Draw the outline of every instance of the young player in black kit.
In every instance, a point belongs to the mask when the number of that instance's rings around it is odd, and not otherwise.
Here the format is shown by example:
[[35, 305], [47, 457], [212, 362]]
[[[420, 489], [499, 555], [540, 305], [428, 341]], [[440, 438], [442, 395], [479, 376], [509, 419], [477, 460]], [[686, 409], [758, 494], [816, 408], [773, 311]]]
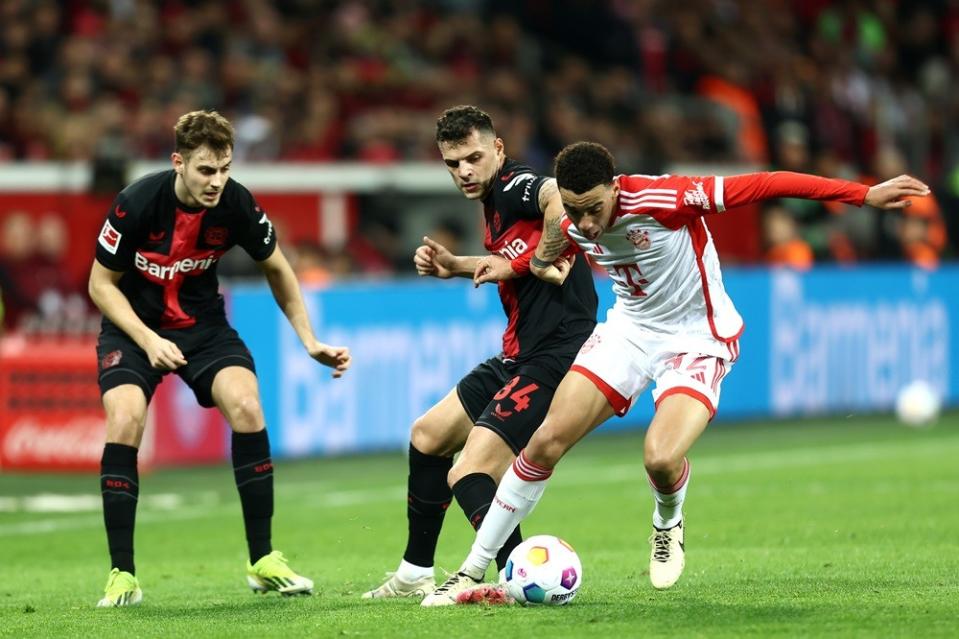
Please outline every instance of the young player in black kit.
[[350, 365], [349, 350], [320, 343], [313, 333], [294, 273], [279, 247], [272, 224], [248, 190], [229, 177], [233, 145], [233, 126], [218, 113], [198, 111], [185, 114], [176, 122], [172, 169], [138, 179], [118, 195], [101, 230], [89, 283], [89, 294], [104, 316], [97, 349], [100, 388], [106, 415], [107, 432], [101, 468], [101, 493], [112, 569], [99, 607], [135, 605], [143, 599], [134, 567], [133, 537], [138, 491], [137, 455], [144, 428], [148, 402], [163, 376], [173, 370], [190, 386], [201, 406], [218, 408], [232, 427], [232, 461], [243, 514], [250, 560], [247, 569], [248, 584], [256, 592], [277, 591], [285, 595], [311, 593], [314, 582], [292, 571], [281, 553], [272, 549], [273, 467], [252, 355], [227, 321], [216, 275], [217, 262], [232, 246], [241, 245], [263, 270], [276, 300], [311, 357], [333, 369], [333, 377], [340, 377]]
[[[436, 545], [447, 507], [454, 496], [474, 528], [478, 528], [492, 501], [498, 481], [544, 417], [554, 391], [596, 323], [597, 299], [587, 262], [561, 258], [556, 262], [551, 283], [528, 274], [529, 264], [543, 229], [544, 217], [558, 219], [564, 212], [554, 180], [537, 174], [527, 167], [505, 156], [504, 142], [496, 136], [490, 116], [474, 106], [460, 106], [447, 110], [437, 122], [436, 139], [444, 161], [457, 187], [469, 199], [482, 201], [486, 226], [485, 249], [511, 262], [514, 277], [497, 285], [508, 323], [503, 339], [503, 353], [477, 365], [439, 402], [413, 423], [409, 451], [407, 546], [398, 570], [377, 588], [362, 595], [366, 598], [425, 596], [435, 589], [433, 561]], [[458, 256], [426, 237], [413, 258], [420, 276], [471, 278], [489, 256], [477, 257]], [[495, 561], [500, 568], [522, 537], [517, 527]], [[452, 455], [462, 451], [454, 465]]]

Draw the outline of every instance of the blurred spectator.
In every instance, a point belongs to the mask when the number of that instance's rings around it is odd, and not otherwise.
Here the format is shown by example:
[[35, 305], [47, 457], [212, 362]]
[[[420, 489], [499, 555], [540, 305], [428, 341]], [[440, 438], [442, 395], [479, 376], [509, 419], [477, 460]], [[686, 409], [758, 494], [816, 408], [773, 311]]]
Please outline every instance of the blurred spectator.
[[799, 270], [806, 270], [812, 267], [814, 258], [812, 248], [800, 237], [799, 226], [793, 214], [781, 204], [774, 203], [763, 210], [763, 237], [766, 250], [766, 260], [769, 265], [787, 267]]
[[[584, 137], [608, 144], [626, 172], [661, 172], [678, 163], [736, 163], [815, 171], [824, 160], [850, 178], [875, 174], [875, 156], [891, 148], [902, 157], [901, 168], [959, 195], [959, 60], [959, 6], [955, 1], [821, 0], [810, 2], [566, 0], [551, 2], [488, 0], [422, 3], [394, 0], [190, 2], [172, 1], [39, 0], [0, 3], [0, 160], [167, 158], [172, 124], [181, 112], [214, 106], [235, 123], [237, 161], [361, 161], [378, 164], [435, 158], [433, 128], [437, 114], [454, 103], [474, 102], [492, 112], [509, 144], [508, 153], [546, 171], [556, 150]], [[786, 202], [816, 258], [846, 261], [901, 254], [896, 224], [844, 207], [815, 206], [803, 211]], [[391, 230], [379, 223], [350, 250], [367, 271], [392, 268]]]
[[939, 263], [941, 254], [946, 245], [946, 230], [937, 201], [933, 195], [912, 199], [912, 205], [903, 210], [897, 226], [897, 234], [903, 257], [915, 265], [927, 269], [934, 269]]
[[65, 265], [65, 259], [69, 238], [65, 222], [58, 214], [50, 213], [35, 221], [26, 212], [13, 212], [5, 219], [3, 227], [3, 254], [0, 264], [4, 301], [7, 311], [5, 320], [8, 328], [20, 328], [61, 332], [69, 327], [83, 332], [89, 308], [81, 285]]
[[325, 286], [331, 282], [333, 278], [329, 268], [327, 256], [322, 247], [315, 243], [302, 242], [295, 247], [293, 263], [295, 272], [298, 279], [304, 285], [315, 287]]
[[32, 265], [30, 283], [32, 289], [33, 309], [39, 327], [52, 332], [59, 332], [82, 323], [88, 311], [84, 289], [81, 283], [76, 280], [65, 266], [65, 259], [68, 248], [69, 236], [63, 218], [57, 214], [50, 213], [40, 219], [36, 227], [36, 253], [31, 261]]
[[13, 328], [19, 325], [21, 317], [35, 310], [35, 301], [31, 295], [31, 285], [32, 259], [34, 255], [36, 234], [33, 221], [28, 213], [21, 211], [11, 211], [2, 221], [2, 242], [0, 248], [0, 293], [3, 297], [3, 304], [5, 309], [4, 320], [7, 329]]
[[455, 218], [448, 217], [440, 220], [427, 234], [430, 238], [449, 249], [454, 255], [464, 255], [464, 249], [465, 230], [461, 221]]

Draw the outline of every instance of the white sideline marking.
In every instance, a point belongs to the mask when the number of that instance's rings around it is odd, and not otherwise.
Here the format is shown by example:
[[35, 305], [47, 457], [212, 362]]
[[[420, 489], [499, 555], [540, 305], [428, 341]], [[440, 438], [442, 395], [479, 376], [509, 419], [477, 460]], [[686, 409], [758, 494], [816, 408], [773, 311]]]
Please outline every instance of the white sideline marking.
[[[697, 460], [694, 471], [698, 476], [715, 475], [832, 463], [878, 459], [889, 456], [901, 457], [903, 444], [900, 440], [875, 443], [857, 443], [821, 448], [800, 448], [712, 457]], [[216, 492], [204, 492], [190, 497], [190, 506], [182, 507], [184, 497], [174, 494], [163, 494], [144, 498], [144, 508], [137, 516], [139, 521], [158, 521], [185, 520], [218, 517], [237, 510], [237, 503], [220, 503]], [[314, 493], [316, 486], [309, 485], [309, 496], [304, 498], [302, 490], [292, 490], [293, 485], [289, 483], [276, 492], [286, 501], [296, 501], [297, 506], [321, 509], [400, 500], [405, 494], [405, 487], [395, 486]], [[575, 458], [575, 464], [557, 471], [552, 483], [562, 486], [573, 486], [646, 481], [638, 450], [636, 464], [621, 464], [598, 469], [594, 467], [602, 464], [603, 456], [586, 456]], [[103, 526], [102, 516], [47, 519], [0, 525], [0, 537], [46, 533]], [[945, 448], [956, 447], [959, 442], [953, 439], [938, 440], [910, 444], [907, 451], [910, 456], [920, 457], [930, 454], [941, 454]], [[7, 512], [10, 504], [40, 496], [19, 498], [0, 497], [0, 512]], [[76, 497], [96, 500], [96, 511], [100, 506], [100, 496], [80, 495]]]
[[[0, 512], [59, 513], [100, 512], [102, 501], [100, 495], [88, 494], [71, 494], [43, 493], [19, 498], [7, 497], [0, 499]], [[146, 496], [142, 499], [144, 507], [160, 510], [175, 510], [183, 505], [183, 496], [173, 493], [163, 493]]]

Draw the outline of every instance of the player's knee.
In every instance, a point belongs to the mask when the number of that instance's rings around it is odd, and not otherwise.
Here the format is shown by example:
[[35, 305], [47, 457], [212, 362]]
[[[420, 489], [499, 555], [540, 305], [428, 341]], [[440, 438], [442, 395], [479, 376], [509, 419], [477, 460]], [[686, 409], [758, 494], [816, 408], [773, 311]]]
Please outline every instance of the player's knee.
[[110, 411], [107, 420], [107, 442], [115, 443], [138, 447], [145, 416], [139, 411], [132, 409], [121, 407]]
[[677, 470], [681, 470], [683, 460], [683, 456], [679, 455], [663, 446], [658, 445], [654, 443], [647, 442], [644, 448], [644, 464], [648, 473], [655, 478], [665, 477], [669, 477], [676, 473]]
[[569, 448], [570, 444], [562, 435], [544, 425], [534, 435], [525, 449], [525, 456], [532, 462], [550, 468], [555, 467], [558, 462]]
[[259, 399], [255, 393], [245, 393], [232, 398], [226, 408], [227, 418], [234, 430], [242, 432], [250, 432], [258, 430], [264, 426], [262, 410]]
[[423, 454], [444, 456], [453, 454], [457, 450], [451, 450], [451, 445], [440, 426], [424, 415], [416, 419], [411, 427], [410, 441], [417, 450]]

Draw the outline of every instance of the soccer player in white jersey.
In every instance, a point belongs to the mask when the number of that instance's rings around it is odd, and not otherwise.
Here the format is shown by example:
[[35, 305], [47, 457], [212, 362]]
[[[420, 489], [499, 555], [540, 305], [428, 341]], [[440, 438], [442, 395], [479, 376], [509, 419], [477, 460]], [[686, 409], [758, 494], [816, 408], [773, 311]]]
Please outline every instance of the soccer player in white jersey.
[[[703, 216], [769, 198], [786, 197], [827, 200], [892, 209], [909, 206], [905, 197], [928, 195], [928, 186], [910, 176], [901, 176], [873, 187], [851, 182], [789, 172], [759, 173], [728, 177], [615, 175], [612, 155], [600, 144], [581, 142], [566, 147], [556, 158], [555, 172], [566, 215], [548, 221], [532, 264], [534, 273], [549, 273], [552, 261], [566, 246], [564, 235], [611, 275], [617, 301], [586, 342], [557, 390], [544, 421], [500, 481], [495, 499], [464, 563], [423, 605], [450, 605], [484, 578], [488, 565], [510, 532], [532, 511], [558, 461], [578, 441], [613, 415], [624, 415], [645, 387], [654, 381], [655, 414], [645, 436], [644, 462], [654, 499], [650, 579], [657, 590], [675, 585], [684, 567], [683, 505], [691, 470], [686, 456], [717, 410], [721, 383], [739, 355], [738, 342], [744, 323], [724, 289], [718, 259]], [[508, 275], [504, 261], [489, 257], [478, 267], [475, 282], [493, 281]]]

